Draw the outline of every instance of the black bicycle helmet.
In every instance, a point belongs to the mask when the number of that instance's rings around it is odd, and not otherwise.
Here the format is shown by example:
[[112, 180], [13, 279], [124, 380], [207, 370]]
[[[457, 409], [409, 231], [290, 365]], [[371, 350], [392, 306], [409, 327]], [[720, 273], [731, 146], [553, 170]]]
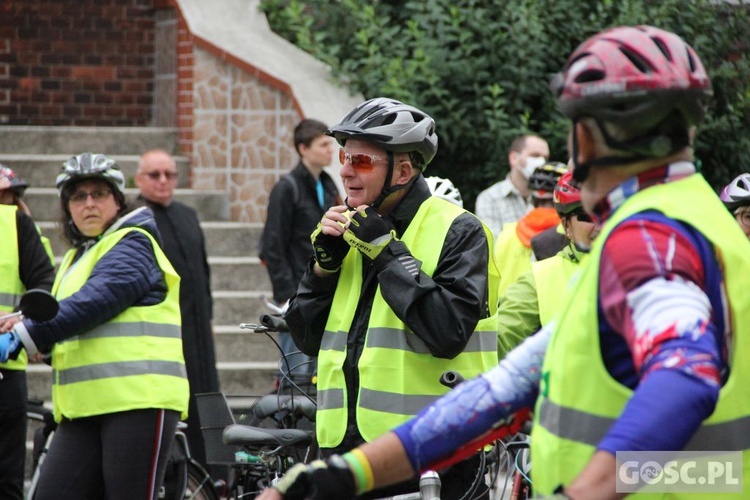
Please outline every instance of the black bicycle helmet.
[[[695, 51], [677, 35], [651, 26], [612, 28], [595, 35], [584, 42], [573, 52], [562, 71], [554, 77], [551, 85], [563, 114], [574, 122], [587, 116], [597, 121], [607, 143], [611, 148], [630, 153], [630, 162], [646, 158], [660, 158], [673, 153], [689, 145], [688, 128], [700, 123], [704, 116], [708, 99], [712, 94], [710, 78]], [[604, 123], [626, 133], [628, 140], [617, 140], [603, 127]], [[587, 166], [629, 163], [621, 158], [602, 159]], [[587, 175], [586, 168], [580, 170], [577, 164], [574, 173], [576, 180], [582, 180]]]
[[120, 196], [124, 196], [125, 182], [124, 176], [119, 166], [116, 161], [105, 155], [92, 153], [82, 153], [68, 159], [63, 165], [61, 170], [56, 179], [56, 186], [60, 193], [60, 197], [64, 196], [68, 186], [79, 181], [87, 179], [98, 178], [107, 181]]
[[15, 192], [19, 197], [23, 196], [25, 191], [29, 184], [26, 182], [10, 168], [4, 165], [0, 164], [0, 190], [10, 190]]
[[550, 162], [540, 167], [536, 168], [528, 180], [528, 187], [531, 192], [533, 197], [537, 199], [553, 199], [553, 194], [560, 178], [568, 171], [567, 165], [559, 162]]
[[326, 133], [332, 136], [343, 146], [348, 138], [355, 138], [364, 140], [392, 153], [409, 153], [415, 167], [423, 170], [435, 156], [438, 146], [438, 137], [435, 131], [435, 122], [429, 115], [418, 109], [393, 99], [381, 97], [369, 100], [359, 105], [342, 119], [340, 123], [331, 127]]

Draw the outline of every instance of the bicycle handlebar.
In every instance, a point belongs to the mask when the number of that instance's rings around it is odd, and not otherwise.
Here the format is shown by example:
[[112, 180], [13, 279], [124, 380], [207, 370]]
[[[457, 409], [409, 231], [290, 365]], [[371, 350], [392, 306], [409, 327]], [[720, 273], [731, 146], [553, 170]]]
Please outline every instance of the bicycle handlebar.
[[264, 314], [260, 316], [260, 320], [261, 324], [267, 327], [271, 331], [288, 331], [289, 328], [285, 320], [280, 317], [268, 314]]

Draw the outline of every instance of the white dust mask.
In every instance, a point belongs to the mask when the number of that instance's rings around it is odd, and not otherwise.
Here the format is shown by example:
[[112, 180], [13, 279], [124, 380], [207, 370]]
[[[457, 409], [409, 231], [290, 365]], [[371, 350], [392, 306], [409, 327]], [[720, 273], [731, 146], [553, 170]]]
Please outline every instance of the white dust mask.
[[545, 158], [541, 157], [527, 157], [525, 166], [522, 169], [522, 173], [525, 178], [529, 179], [535, 170], [539, 167], [543, 166], [546, 162]]

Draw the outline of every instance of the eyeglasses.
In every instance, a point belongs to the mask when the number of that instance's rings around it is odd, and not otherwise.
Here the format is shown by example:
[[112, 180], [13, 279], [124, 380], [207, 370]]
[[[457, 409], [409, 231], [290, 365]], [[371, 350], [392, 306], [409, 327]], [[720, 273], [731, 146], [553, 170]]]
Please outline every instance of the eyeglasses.
[[348, 154], [342, 147], [339, 151], [339, 160], [342, 165], [348, 161], [354, 169], [362, 171], [368, 171], [374, 169], [374, 161], [388, 161], [387, 157], [378, 156], [363, 154]]
[[581, 209], [580, 211], [576, 211], [572, 213], [571, 212], [571, 216], [575, 216], [579, 222], [589, 223], [593, 222], [591, 216]]
[[741, 209], [737, 210], [734, 214], [735, 218], [744, 225], [748, 227], [750, 227], [750, 210], [746, 209], [743, 210]]
[[162, 175], [169, 181], [176, 180], [178, 176], [177, 172], [170, 172], [154, 171], [149, 172], [143, 172], [146, 176], [155, 181], [160, 179]]
[[107, 189], [103, 190], [99, 190], [91, 192], [79, 191], [70, 196], [69, 201], [73, 204], [84, 204], [87, 200], [89, 196], [96, 202], [100, 202], [106, 200], [112, 193], [112, 191]]

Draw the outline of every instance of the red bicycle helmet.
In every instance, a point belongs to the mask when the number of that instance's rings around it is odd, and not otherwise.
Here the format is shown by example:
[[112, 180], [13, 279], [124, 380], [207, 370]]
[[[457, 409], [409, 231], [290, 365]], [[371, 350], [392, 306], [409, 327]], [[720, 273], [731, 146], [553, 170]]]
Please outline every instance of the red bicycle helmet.
[[573, 182], [573, 171], [568, 171], [560, 178], [554, 190], [553, 197], [555, 208], [561, 218], [581, 209], [582, 203], [580, 191], [575, 186]]
[[4, 190], [6, 189], [14, 191], [20, 198], [24, 193], [29, 184], [23, 180], [23, 179], [10, 168], [4, 165], [0, 164], [0, 190]]
[[[639, 158], [657, 158], [666, 156], [689, 145], [688, 128], [701, 122], [705, 114], [707, 100], [712, 94], [710, 78], [695, 51], [677, 35], [651, 26], [611, 28], [595, 35], [584, 42], [573, 52], [562, 71], [554, 77], [551, 85], [563, 115], [574, 121], [584, 117], [594, 118], [598, 122], [607, 143], [612, 148], [628, 152]], [[617, 140], [608, 133], [603, 123], [627, 133], [628, 140]], [[576, 179], [584, 173], [579, 171]]]

